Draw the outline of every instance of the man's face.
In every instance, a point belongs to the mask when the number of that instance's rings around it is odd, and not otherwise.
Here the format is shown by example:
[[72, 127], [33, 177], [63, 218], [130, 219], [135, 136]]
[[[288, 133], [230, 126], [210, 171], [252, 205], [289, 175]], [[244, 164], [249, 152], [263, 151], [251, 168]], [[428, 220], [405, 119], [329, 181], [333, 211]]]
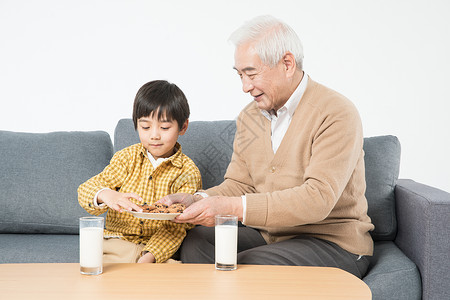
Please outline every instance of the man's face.
[[276, 111], [284, 105], [289, 98], [290, 95], [287, 86], [288, 82], [285, 70], [285, 66], [281, 61], [273, 68], [263, 64], [254, 48], [252, 43], [247, 43], [237, 47], [235, 53], [235, 68], [241, 78], [243, 90], [246, 93], [250, 93], [256, 102], [259, 108], [268, 111], [272, 110]]

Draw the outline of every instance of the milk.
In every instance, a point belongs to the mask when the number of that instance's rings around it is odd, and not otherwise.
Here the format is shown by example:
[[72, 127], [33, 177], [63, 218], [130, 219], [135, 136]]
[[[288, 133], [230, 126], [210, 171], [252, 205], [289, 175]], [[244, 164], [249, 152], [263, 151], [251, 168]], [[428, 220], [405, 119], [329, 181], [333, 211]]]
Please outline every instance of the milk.
[[85, 227], [80, 229], [80, 266], [86, 268], [93, 268], [102, 267], [103, 247], [103, 228], [97, 227]]
[[237, 260], [237, 226], [231, 225], [219, 225], [215, 227], [215, 259], [216, 263], [223, 265], [232, 265], [236, 266]]

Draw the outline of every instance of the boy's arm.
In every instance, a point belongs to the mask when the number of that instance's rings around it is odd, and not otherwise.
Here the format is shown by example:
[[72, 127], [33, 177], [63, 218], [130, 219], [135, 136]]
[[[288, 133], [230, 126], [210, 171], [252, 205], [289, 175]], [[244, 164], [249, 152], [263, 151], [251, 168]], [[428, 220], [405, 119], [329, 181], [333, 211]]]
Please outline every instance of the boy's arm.
[[127, 173], [127, 156], [125, 152], [119, 151], [112, 158], [109, 165], [100, 173], [91, 178], [79, 186], [78, 191], [78, 199], [80, 206], [86, 210], [89, 213], [93, 215], [99, 215], [107, 211], [108, 207], [106, 205], [98, 206], [94, 205], [94, 199], [96, 195], [100, 190], [105, 189], [115, 190], [122, 185]]

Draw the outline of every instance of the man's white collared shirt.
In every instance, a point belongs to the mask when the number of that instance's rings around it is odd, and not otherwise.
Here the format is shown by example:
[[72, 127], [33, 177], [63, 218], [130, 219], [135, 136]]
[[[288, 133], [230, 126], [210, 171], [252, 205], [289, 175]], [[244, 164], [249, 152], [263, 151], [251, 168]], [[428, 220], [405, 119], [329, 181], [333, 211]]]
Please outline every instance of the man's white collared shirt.
[[284, 106], [277, 110], [276, 114], [273, 112], [269, 112], [265, 110], [261, 110], [261, 112], [271, 123], [271, 139], [273, 152], [276, 153], [288, 129], [295, 111], [306, 89], [308, 78], [307, 74], [304, 73], [302, 80]]

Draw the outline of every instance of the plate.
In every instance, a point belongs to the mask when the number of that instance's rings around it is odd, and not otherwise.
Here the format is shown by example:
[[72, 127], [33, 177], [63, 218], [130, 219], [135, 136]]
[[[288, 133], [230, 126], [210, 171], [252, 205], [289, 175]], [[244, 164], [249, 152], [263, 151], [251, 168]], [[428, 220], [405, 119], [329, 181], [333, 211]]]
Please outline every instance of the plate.
[[134, 216], [138, 218], [146, 219], [159, 220], [172, 220], [177, 216], [181, 214], [182, 213], [148, 213], [132, 211], [127, 211], [130, 213]]

